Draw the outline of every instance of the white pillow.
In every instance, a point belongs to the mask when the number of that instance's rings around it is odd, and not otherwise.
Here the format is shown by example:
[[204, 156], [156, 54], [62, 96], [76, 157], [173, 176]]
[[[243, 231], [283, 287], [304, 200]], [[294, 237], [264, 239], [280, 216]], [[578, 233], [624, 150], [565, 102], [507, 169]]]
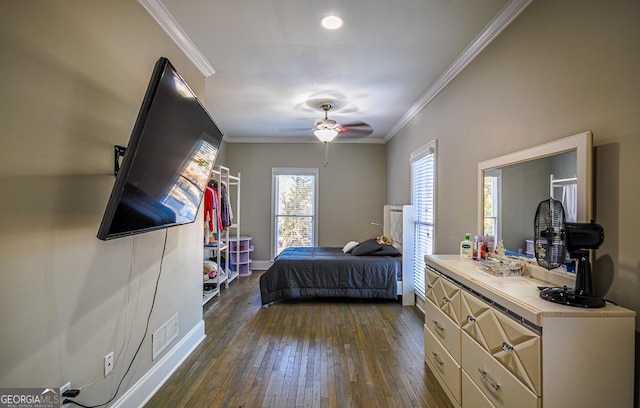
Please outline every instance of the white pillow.
[[355, 241], [350, 241], [343, 247], [342, 251], [345, 253], [351, 252], [353, 248], [360, 244], [359, 243]]

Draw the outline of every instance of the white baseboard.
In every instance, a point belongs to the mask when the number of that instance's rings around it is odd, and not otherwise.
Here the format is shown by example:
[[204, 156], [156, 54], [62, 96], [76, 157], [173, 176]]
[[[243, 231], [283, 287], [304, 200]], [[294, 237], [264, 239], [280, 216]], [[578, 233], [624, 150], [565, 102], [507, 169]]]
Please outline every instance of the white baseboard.
[[152, 397], [182, 363], [205, 338], [205, 327], [204, 320], [202, 320], [191, 330], [163, 357], [139, 380], [110, 407], [114, 408], [143, 407]]

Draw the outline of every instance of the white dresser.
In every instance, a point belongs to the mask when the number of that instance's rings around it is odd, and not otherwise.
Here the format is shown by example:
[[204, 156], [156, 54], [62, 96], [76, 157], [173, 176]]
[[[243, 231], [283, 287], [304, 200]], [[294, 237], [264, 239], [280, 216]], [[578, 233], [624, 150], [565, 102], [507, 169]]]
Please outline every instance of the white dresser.
[[457, 255], [434, 255], [425, 257], [426, 264], [425, 341], [425, 362], [435, 374], [454, 406], [469, 408], [568, 408], [601, 407], [624, 408], [633, 406], [634, 365], [634, 312], [617, 306], [609, 305], [600, 309], [585, 309], [556, 304], [538, 298], [538, 286], [549, 286], [543, 282], [532, 278], [495, 277], [481, 270], [475, 261], [461, 258]]

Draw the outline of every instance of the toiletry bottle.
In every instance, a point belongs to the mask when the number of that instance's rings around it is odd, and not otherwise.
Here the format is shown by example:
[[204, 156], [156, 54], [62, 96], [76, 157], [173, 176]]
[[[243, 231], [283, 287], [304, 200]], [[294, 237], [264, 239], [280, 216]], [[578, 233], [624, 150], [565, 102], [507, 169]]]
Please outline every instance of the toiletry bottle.
[[465, 238], [460, 244], [460, 257], [463, 258], [472, 258], [472, 248], [473, 244], [470, 240], [470, 235], [471, 234], [467, 233], [465, 234]]
[[478, 260], [478, 236], [475, 236], [473, 241], [472, 244], [472, 259], [477, 260]]
[[479, 261], [485, 258], [486, 257], [484, 243], [484, 236], [476, 236], [473, 243], [473, 259]]
[[495, 246], [496, 248], [495, 241], [495, 236], [490, 235], [486, 235], [488, 236], [485, 236], [485, 244], [487, 256], [488, 257], [491, 255], [495, 254]]

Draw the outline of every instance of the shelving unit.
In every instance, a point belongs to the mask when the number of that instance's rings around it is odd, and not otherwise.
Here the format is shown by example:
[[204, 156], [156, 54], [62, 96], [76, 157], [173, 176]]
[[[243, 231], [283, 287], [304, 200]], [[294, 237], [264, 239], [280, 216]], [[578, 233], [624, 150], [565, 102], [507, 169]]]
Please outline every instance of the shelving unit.
[[[240, 237], [240, 184], [241, 176], [239, 172], [236, 176], [229, 174], [229, 169], [222, 166], [218, 166], [223, 177], [226, 173], [227, 178], [226, 182], [228, 195], [230, 200], [233, 211], [233, 219], [231, 224], [226, 231], [226, 235], [224, 239], [228, 247], [225, 259], [229, 261], [228, 270], [229, 269], [227, 285], [239, 277], [238, 270], [234, 266], [233, 258], [230, 253], [232, 241], [237, 241]], [[235, 192], [235, 200], [233, 199], [234, 195]]]
[[[218, 165], [214, 168], [211, 179], [218, 185], [218, 192], [214, 207], [214, 231], [207, 231], [208, 225], [205, 221], [204, 262], [211, 261], [217, 271], [215, 277], [209, 278], [205, 273], [203, 281], [203, 305], [220, 293], [221, 289], [228, 289], [230, 283], [239, 277], [239, 271], [234, 267], [230, 251], [230, 242], [236, 242], [240, 237], [240, 173], [232, 175], [227, 167]], [[220, 230], [216, 212], [222, 208], [222, 188], [223, 184], [225, 186], [229, 203], [229, 209], [232, 214], [231, 223]]]
[[252, 237], [240, 236], [235, 238], [231, 238], [229, 244], [229, 248], [232, 270], [242, 277], [251, 275], [252, 273], [250, 267], [251, 261], [250, 254], [253, 250], [253, 245], [251, 245]]
[[[222, 246], [218, 246], [218, 242], [204, 245], [204, 252], [205, 254], [204, 261], [210, 261], [214, 262], [217, 268], [216, 275], [214, 278], [210, 278], [206, 275], [203, 275], [203, 305], [220, 293], [221, 286], [227, 283], [227, 275], [222, 265], [221, 253], [228, 252], [228, 245], [224, 244]], [[206, 288], [211, 284], [211, 290]]]

